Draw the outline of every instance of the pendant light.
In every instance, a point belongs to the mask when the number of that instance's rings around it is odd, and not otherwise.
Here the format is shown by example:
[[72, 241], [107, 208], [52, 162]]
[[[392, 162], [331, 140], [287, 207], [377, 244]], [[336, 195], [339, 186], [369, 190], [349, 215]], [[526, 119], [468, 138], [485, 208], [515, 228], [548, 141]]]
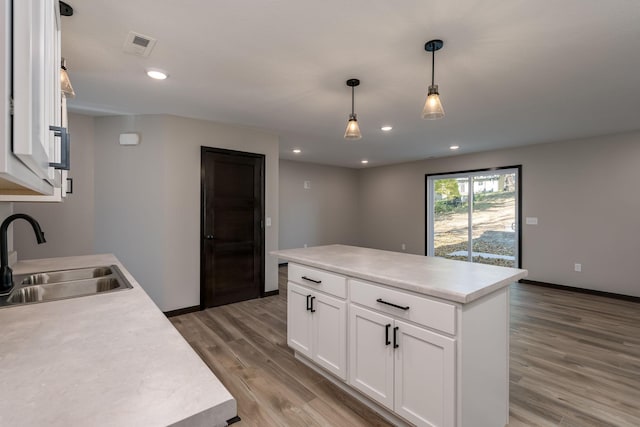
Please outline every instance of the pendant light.
[[439, 119], [445, 116], [445, 113], [440, 100], [438, 90], [438, 85], [434, 85], [435, 61], [435, 51], [440, 50], [443, 46], [443, 40], [436, 39], [427, 42], [424, 49], [428, 52], [432, 52], [432, 79], [431, 84], [428, 89], [427, 99], [422, 114], [424, 119], [432, 120], [435, 119]]
[[71, 84], [67, 71], [66, 64], [66, 59], [62, 58], [60, 74], [61, 88], [62, 92], [64, 93], [66, 98], [75, 98], [75, 93]]
[[350, 79], [346, 81], [347, 86], [352, 87], [352, 109], [344, 136], [345, 139], [350, 140], [354, 140], [362, 138], [357, 120], [357, 116], [354, 111], [354, 88], [360, 84], [360, 81], [357, 79]]

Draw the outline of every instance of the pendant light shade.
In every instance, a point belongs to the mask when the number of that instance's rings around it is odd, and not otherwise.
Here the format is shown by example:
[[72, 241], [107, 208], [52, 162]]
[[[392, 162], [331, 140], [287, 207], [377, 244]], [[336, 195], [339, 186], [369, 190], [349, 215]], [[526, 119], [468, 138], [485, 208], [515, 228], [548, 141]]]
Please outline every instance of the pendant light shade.
[[60, 74], [61, 91], [63, 92], [66, 98], [75, 98], [75, 93], [71, 84], [67, 71], [66, 65], [66, 61], [63, 57], [62, 60]]
[[350, 114], [349, 119], [345, 133], [344, 138], [347, 139], [358, 139], [362, 138], [358, 123], [357, 118], [355, 114]]
[[429, 87], [427, 99], [422, 114], [424, 119], [438, 119], [444, 117], [445, 113], [440, 100], [438, 92], [438, 85], [433, 85]]
[[357, 116], [354, 111], [354, 99], [355, 95], [354, 92], [354, 88], [360, 84], [360, 81], [357, 79], [350, 79], [346, 81], [347, 86], [352, 87], [352, 109], [344, 136], [345, 139], [350, 140], [356, 140], [362, 137], [357, 119]]
[[438, 85], [434, 85], [435, 63], [435, 52], [443, 47], [443, 40], [431, 40], [425, 44], [425, 50], [428, 52], [432, 52], [432, 80], [428, 90], [427, 98], [424, 106], [422, 115], [424, 119], [432, 120], [435, 119], [439, 119], [445, 116], [445, 113], [439, 96]]

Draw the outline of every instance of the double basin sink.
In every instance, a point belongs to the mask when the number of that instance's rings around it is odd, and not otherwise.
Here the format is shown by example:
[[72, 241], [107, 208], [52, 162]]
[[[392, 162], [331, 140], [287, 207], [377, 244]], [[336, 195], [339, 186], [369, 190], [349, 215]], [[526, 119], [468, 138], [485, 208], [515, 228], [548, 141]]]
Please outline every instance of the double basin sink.
[[0, 307], [4, 307], [72, 298], [122, 290], [131, 289], [131, 285], [125, 278], [116, 265], [43, 272], [17, 276], [13, 280], [16, 285], [12, 292], [6, 297], [0, 297]]

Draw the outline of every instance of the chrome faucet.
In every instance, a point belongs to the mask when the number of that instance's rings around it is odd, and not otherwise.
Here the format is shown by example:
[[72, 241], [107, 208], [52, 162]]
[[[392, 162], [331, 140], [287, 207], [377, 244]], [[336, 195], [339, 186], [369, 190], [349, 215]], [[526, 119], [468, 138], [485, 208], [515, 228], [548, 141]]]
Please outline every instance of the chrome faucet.
[[8, 227], [13, 220], [18, 219], [24, 219], [32, 225], [38, 244], [41, 244], [46, 242], [44, 235], [38, 222], [29, 215], [20, 213], [11, 215], [4, 220], [0, 226], [0, 252], [1, 272], [0, 295], [7, 295], [13, 288], [13, 273], [8, 264], [7, 231]]

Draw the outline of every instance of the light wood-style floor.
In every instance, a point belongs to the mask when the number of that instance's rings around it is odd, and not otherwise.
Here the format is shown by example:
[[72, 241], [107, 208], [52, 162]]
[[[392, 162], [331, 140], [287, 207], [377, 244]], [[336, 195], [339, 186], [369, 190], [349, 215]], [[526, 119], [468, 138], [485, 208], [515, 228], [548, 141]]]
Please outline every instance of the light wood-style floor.
[[[640, 426], [640, 304], [530, 285], [513, 284], [511, 296], [511, 343], [510, 426], [560, 426], [564, 427], [613, 426]], [[387, 422], [295, 359], [286, 342], [286, 267], [280, 267], [280, 295], [261, 299], [248, 301], [175, 317], [171, 321], [237, 400], [241, 420], [236, 426], [389, 426]]]
[[640, 426], [640, 304], [592, 295], [516, 283], [511, 288], [510, 426], [567, 426], [576, 427], [599, 426]]

